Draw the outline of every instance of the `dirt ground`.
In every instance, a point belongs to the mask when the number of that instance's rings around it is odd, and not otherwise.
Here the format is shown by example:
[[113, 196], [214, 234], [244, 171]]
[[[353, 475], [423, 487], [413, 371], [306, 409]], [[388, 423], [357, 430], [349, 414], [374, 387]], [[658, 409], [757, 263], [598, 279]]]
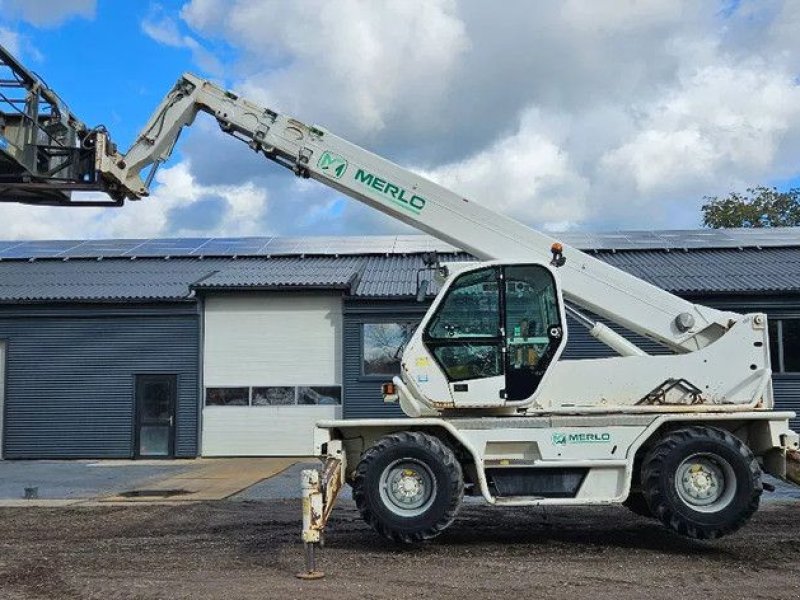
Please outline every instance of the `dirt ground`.
[[167, 506], [131, 506], [0, 509], [0, 598], [196, 598], [458, 598], [614, 598], [736, 598], [795, 599], [800, 597], [800, 503], [775, 502], [764, 505], [752, 522], [739, 533], [712, 543], [691, 542], [667, 533], [658, 524], [617, 507], [548, 510], [491, 508], [476, 503], [465, 506], [453, 527], [436, 542], [414, 549], [402, 549], [384, 542], [361, 522], [351, 501], [337, 507], [319, 563], [329, 576], [321, 581], [301, 582], [292, 575], [303, 566], [298, 534], [299, 500], [259, 502], [216, 502]]

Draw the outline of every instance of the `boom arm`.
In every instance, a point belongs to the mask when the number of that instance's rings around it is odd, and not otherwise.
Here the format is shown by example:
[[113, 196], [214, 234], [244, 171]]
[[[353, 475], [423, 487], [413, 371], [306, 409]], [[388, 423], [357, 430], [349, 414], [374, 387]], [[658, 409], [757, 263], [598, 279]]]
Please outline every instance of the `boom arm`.
[[[313, 178], [391, 216], [465, 250], [482, 260], [511, 259], [550, 261], [554, 239], [453, 192], [413, 172], [344, 140], [319, 127], [311, 126], [240, 98], [208, 81], [186, 73], [165, 98], [128, 152], [122, 157], [115, 153], [98, 152], [98, 168], [110, 188], [129, 198], [145, 197], [155, 167], [169, 157], [182, 128], [191, 124], [199, 111], [214, 115], [222, 130], [243, 140], [254, 150], [291, 169], [299, 176]], [[566, 263], [560, 269], [563, 293], [568, 301], [640, 334], [654, 339], [680, 353], [702, 348], [722, 335], [739, 316], [691, 303], [571, 247], [563, 247]], [[147, 167], [152, 167], [146, 181], [140, 175]]]

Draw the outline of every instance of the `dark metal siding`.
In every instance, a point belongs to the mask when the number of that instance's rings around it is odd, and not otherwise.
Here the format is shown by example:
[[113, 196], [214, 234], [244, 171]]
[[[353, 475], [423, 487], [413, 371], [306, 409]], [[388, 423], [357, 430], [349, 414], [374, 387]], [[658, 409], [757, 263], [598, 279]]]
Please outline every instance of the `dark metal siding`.
[[198, 403], [198, 319], [195, 305], [178, 305], [174, 308], [164, 306], [115, 308], [111, 307], [11, 307], [0, 311], [0, 339], [7, 341], [6, 388], [3, 444], [5, 458], [120, 458], [132, 456], [134, 425], [134, 375], [141, 373], [165, 373], [178, 375], [178, 393], [176, 413], [176, 455], [188, 457], [197, 455]]
[[[618, 356], [613, 350], [590, 335], [588, 329], [568, 315], [567, 319], [568, 329], [567, 344], [562, 355], [562, 359], [576, 359], [599, 358]], [[651, 340], [623, 329], [604, 319], [599, 319], [596, 315], [586, 314], [593, 320], [599, 320], [635, 344], [647, 353], [655, 355], [671, 353], [665, 347]]]
[[[788, 410], [793, 411], [800, 415], [800, 376], [786, 375], [777, 374], [773, 378], [773, 386], [776, 408], [780, 410]], [[790, 425], [794, 431], [800, 431], [800, 417], [790, 420]]]
[[383, 402], [381, 394], [381, 384], [386, 381], [385, 377], [366, 377], [361, 374], [362, 329], [363, 323], [390, 322], [399, 321], [418, 322], [427, 310], [428, 304], [411, 301], [348, 301], [344, 302], [343, 325], [343, 414], [344, 418], [392, 418], [405, 416], [398, 404], [387, 404]]

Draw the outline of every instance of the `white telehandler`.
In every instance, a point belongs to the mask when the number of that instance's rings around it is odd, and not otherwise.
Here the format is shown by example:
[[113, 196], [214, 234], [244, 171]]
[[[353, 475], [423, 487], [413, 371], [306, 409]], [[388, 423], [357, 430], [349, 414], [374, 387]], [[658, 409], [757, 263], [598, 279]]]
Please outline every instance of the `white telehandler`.
[[[360, 514], [382, 537], [410, 544], [436, 537], [454, 521], [465, 494], [482, 496], [488, 504], [509, 506], [623, 504], [637, 512], [650, 515], [681, 535], [704, 539], [717, 538], [739, 529], [756, 511], [764, 487], [762, 471], [786, 479], [788, 454], [798, 449], [798, 436], [788, 425], [794, 413], [774, 411], [767, 320], [765, 314], [737, 314], [691, 303], [553, 239], [328, 132], [253, 103], [194, 75], [184, 74], [166, 96], [129, 151], [120, 155], [103, 128], [88, 129], [59, 105], [55, 121], [76, 130], [86, 170], [69, 176], [86, 188], [106, 191], [116, 203], [145, 197], [156, 168], [169, 157], [183, 127], [190, 125], [200, 111], [212, 115], [223, 130], [301, 177], [313, 179], [470, 253], [478, 262], [434, 266], [443, 283], [438, 294], [402, 353], [401, 374], [383, 386], [384, 401], [399, 403], [408, 418], [328, 421], [317, 424], [314, 446], [325, 468], [303, 472], [304, 524], [309, 573], [314, 574], [313, 553], [342, 484], [349, 483]], [[611, 358], [562, 361], [569, 314], [620, 356]], [[2, 129], [3, 155], [29, 173], [42, 163], [23, 162], [31, 143], [22, 126]], [[598, 317], [664, 345], [671, 353], [654, 357], [599, 321]], [[8, 190], [28, 190], [33, 203], [40, 188], [64, 189], [64, 181], [47, 179], [52, 166], [36, 182], [7, 180]], [[31, 118], [48, 125], [47, 115]]]

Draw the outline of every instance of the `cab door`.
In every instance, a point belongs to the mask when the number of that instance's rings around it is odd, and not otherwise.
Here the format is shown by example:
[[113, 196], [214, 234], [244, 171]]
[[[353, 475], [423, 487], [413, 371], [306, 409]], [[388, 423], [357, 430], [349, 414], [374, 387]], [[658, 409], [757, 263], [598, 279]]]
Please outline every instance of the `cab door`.
[[452, 400], [456, 407], [498, 406], [527, 399], [534, 393], [563, 342], [562, 320], [555, 280], [548, 268], [535, 264], [491, 266], [465, 272], [455, 278], [423, 332], [424, 344], [447, 379]]
[[558, 354], [565, 340], [558, 295], [555, 280], [551, 272], [540, 264], [527, 265], [511, 265], [504, 267], [501, 299], [505, 357], [505, 382], [504, 399], [509, 402], [525, 400], [534, 394], [548, 369]]

